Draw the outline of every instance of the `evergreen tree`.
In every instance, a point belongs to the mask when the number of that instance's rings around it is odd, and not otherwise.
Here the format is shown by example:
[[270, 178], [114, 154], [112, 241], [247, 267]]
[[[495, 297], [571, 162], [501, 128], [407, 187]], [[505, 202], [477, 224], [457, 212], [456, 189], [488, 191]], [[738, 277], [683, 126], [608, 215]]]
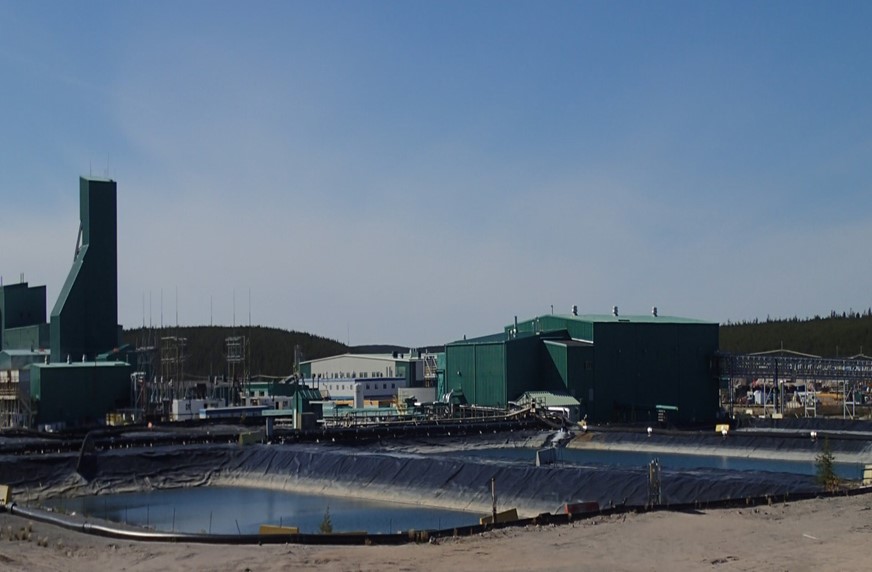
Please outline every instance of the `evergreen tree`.
[[823, 488], [829, 492], [837, 491], [840, 485], [840, 481], [834, 470], [834, 456], [831, 451], [828, 439], [825, 436], [821, 452], [816, 456], [817, 481]]
[[319, 526], [319, 532], [323, 534], [329, 534], [333, 532], [332, 520], [330, 516], [329, 509], [329, 504], [325, 511], [322, 521]]

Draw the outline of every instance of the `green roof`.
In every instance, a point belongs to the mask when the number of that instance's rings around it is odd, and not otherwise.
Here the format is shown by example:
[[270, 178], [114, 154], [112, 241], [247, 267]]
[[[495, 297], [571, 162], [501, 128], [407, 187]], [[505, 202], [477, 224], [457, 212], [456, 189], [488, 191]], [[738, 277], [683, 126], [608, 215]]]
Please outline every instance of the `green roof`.
[[3, 349], [0, 353], [10, 356], [20, 357], [21, 356], [45, 357], [50, 355], [50, 351], [46, 349], [33, 350], [19, 349]]
[[38, 363], [33, 364], [33, 367], [37, 367], [40, 369], [89, 368], [93, 368], [97, 367], [102, 368], [111, 367], [130, 366], [129, 363], [116, 361], [91, 361], [87, 362], [55, 363], [44, 364]]
[[556, 407], [579, 406], [580, 402], [570, 395], [563, 393], [556, 393], [545, 391], [527, 391], [517, 401], [522, 404], [528, 402], [535, 401], [543, 403], [545, 407]]
[[576, 340], [566, 340], [560, 339], [556, 340], [550, 339], [543, 339], [544, 343], [547, 344], [557, 345], [567, 347], [592, 347], [595, 345], [591, 342]]
[[449, 345], [466, 344], [495, 343], [499, 343], [507, 341], [508, 338], [505, 332], [500, 332], [500, 333], [483, 336], [475, 338], [471, 338], [450, 342]]
[[583, 322], [606, 323], [622, 323], [626, 322], [635, 323], [662, 323], [685, 324], [712, 324], [717, 323], [704, 320], [671, 316], [654, 316], [649, 314], [641, 315], [621, 315], [615, 316], [611, 314], [601, 314], [573, 315], [554, 315], [554, 317]]

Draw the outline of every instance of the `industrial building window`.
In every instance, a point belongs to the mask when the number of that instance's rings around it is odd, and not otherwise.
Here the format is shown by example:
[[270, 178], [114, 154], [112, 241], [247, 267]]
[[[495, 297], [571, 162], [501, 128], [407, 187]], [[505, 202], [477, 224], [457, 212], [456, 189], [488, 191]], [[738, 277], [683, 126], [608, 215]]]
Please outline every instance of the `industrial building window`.
[[383, 384], [383, 389], [387, 389], [387, 384], [385, 384], [387, 383]]
[[366, 384], [366, 389], [369, 390], [370, 388], [370, 384]]

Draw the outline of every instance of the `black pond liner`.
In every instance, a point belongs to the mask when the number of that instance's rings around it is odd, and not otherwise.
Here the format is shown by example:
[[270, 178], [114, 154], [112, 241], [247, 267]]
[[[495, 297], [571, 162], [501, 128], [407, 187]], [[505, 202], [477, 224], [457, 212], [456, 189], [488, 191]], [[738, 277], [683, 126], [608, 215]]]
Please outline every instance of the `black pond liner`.
[[[602, 507], [621, 505], [643, 506], [648, 501], [648, 466], [616, 467], [597, 465], [553, 465], [538, 467], [529, 462], [464, 459], [441, 455], [418, 455], [353, 448], [301, 444], [293, 445], [196, 445], [103, 451], [93, 456], [88, 465], [88, 479], [75, 471], [81, 460], [74, 454], [0, 456], [0, 483], [11, 485], [15, 491], [36, 496], [82, 495], [137, 489], [141, 490], [223, 484], [261, 484], [264, 488], [293, 489], [297, 485], [329, 495], [361, 494], [374, 499], [412, 499], [423, 504], [467, 510], [491, 506], [490, 481], [495, 478], [501, 506], [517, 507], [521, 513], [536, 514], [555, 511], [566, 502], [595, 501]], [[718, 469], [671, 470], [667, 467], [662, 470], [662, 498], [670, 504], [763, 496], [819, 492], [814, 476], [764, 471], [729, 471]]]

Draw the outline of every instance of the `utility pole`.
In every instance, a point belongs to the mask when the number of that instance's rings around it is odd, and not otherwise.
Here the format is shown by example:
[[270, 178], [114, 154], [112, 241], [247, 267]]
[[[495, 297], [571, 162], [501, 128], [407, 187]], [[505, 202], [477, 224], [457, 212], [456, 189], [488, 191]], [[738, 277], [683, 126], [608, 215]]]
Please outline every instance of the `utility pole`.
[[492, 517], [493, 519], [492, 524], [495, 526], [497, 522], [497, 499], [496, 492], [495, 477], [492, 477], [491, 480], [492, 506]]

